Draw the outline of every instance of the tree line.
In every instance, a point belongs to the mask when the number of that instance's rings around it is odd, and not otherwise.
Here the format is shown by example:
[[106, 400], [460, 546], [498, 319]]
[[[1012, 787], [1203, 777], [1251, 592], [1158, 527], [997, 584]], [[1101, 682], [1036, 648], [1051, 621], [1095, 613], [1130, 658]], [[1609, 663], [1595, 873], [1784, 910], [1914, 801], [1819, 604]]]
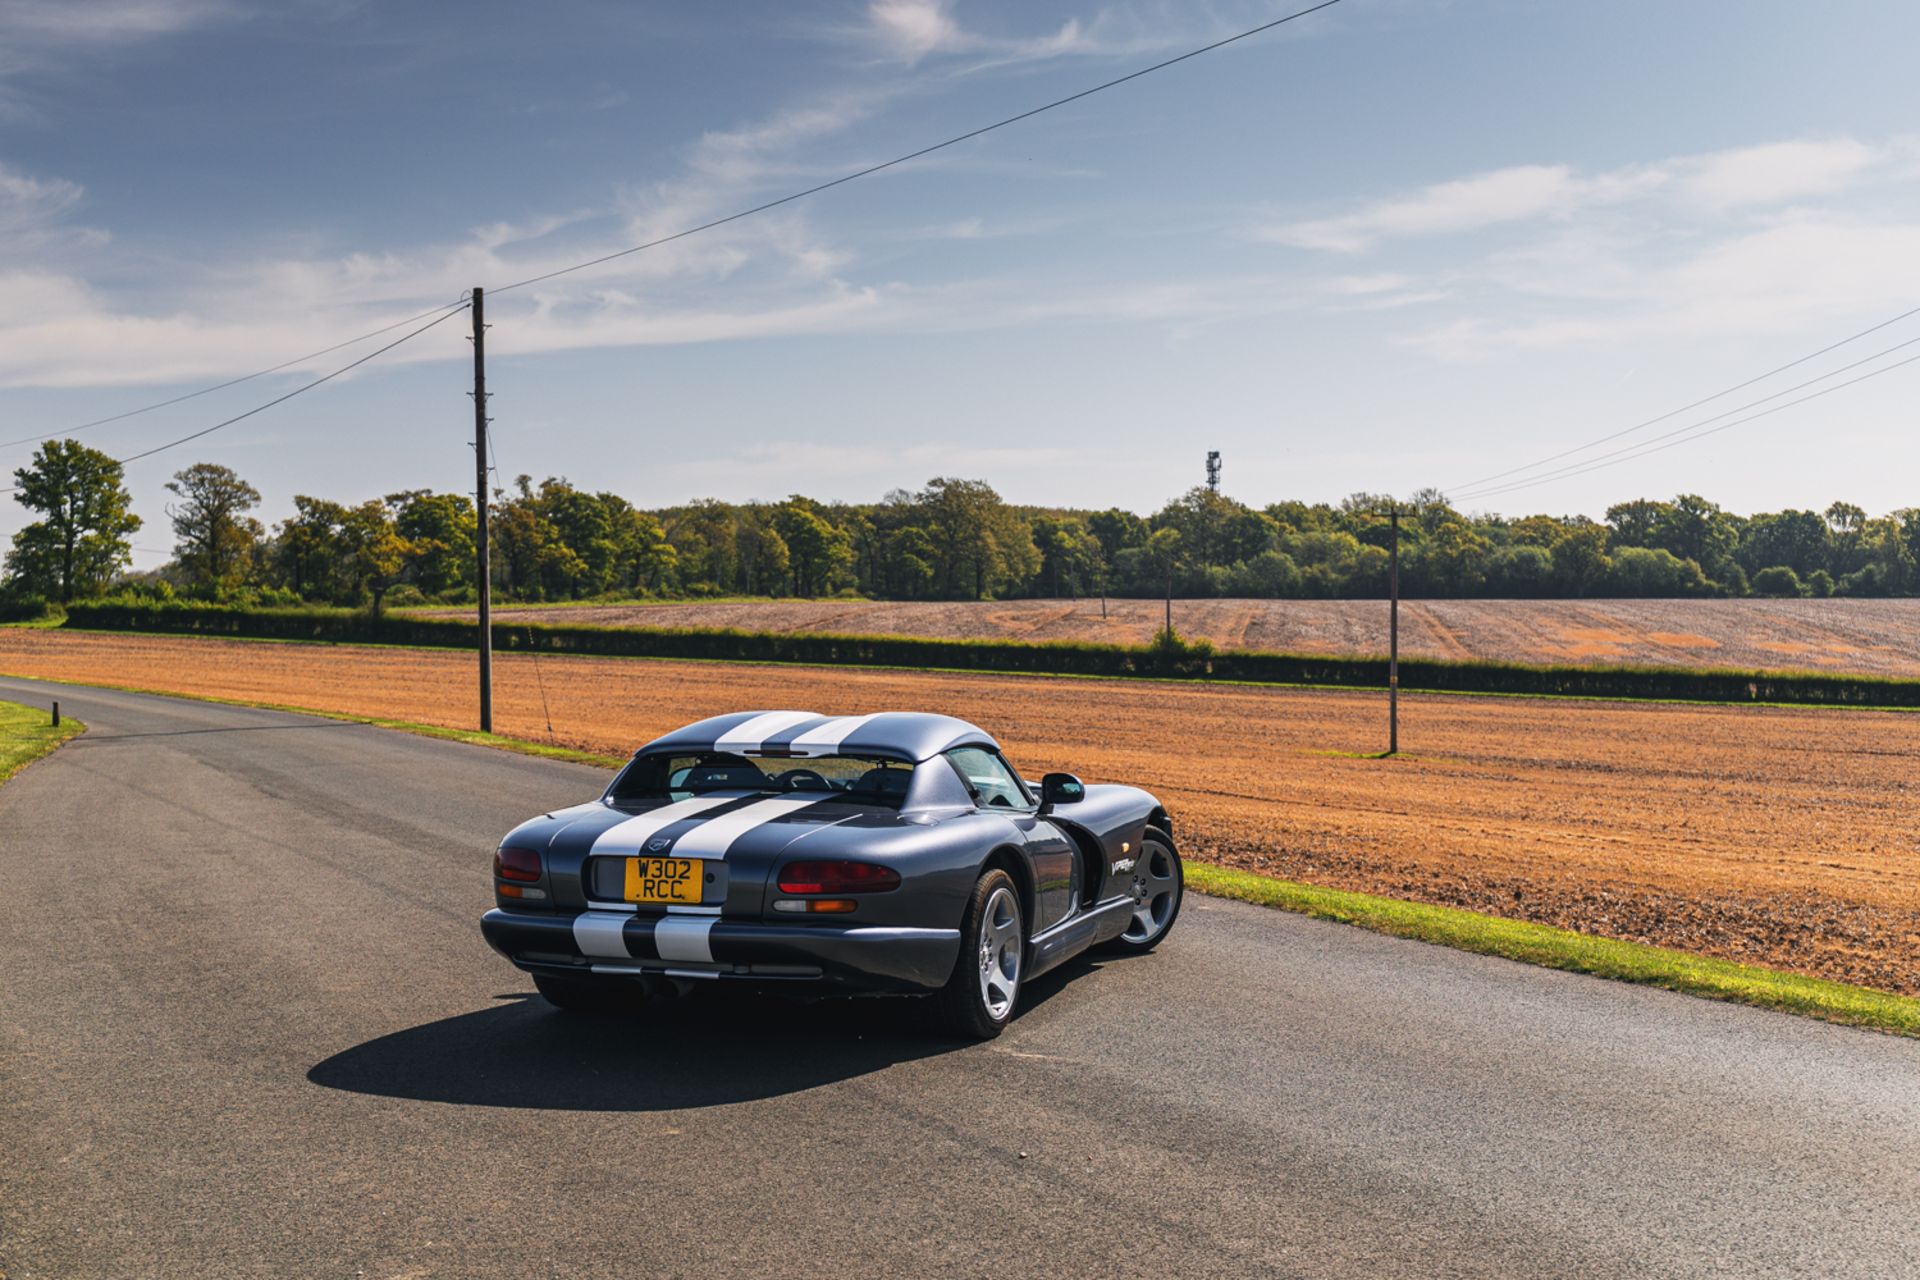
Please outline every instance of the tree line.
[[[1285, 501], [1258, 508], [1199, 486], [1145, 517], [1116, 507], [1101, 511], [1010, 505], [985, 481], [942, 477], [871, 503], [823, 502], [797, 494], [779, 502], [698, 501], [651, 511], [558, 478], [521, 477], [494, 495], [489, 527], [493, 589], [506, 601], [844, 595], [900, 600], [1113, 596], [1369, 598], [1387, 591], [1390, 495], [1357, 493], [1335, 504]], [[268, 529], [255, 515], [261, 495], [230, 467], [197, 462], [167, 483], [174, 558], [158, 570], [130, 575], [131, 536], [141, 528], [117, 462], [70, 439], [45, 443], [15, 474], [18, 501], [37, 517], [13, 536], [0, 588], [14, 598], [66, 602], [116, 591], [288, 604], [305, 602], [381, 608], [402, 603], [465, 603], [475, 598], [476, 514], [469, 496], [411, 489], [350, 503], [300, 494], [290, 515]], [[1873, 516], [1854, 504], [1738, 516], [1697, 495], [1616, 503], [1599, 522], [1583, 515], [1462, 513], [1433, 489], [1399, 502], [1401, 591], [1415, 597], [1891, 596], [1920, 594], [1920, 507]]]

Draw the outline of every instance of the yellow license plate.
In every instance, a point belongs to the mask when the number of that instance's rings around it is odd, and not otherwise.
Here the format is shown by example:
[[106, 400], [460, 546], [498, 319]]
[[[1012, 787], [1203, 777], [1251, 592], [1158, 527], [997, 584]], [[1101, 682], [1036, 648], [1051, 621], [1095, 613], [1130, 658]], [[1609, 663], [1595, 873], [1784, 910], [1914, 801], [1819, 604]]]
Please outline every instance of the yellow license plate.
[[639, 856], [626, 858], [625, 863], [624, 897], [627, 902], [641, 903], [698, 905], [702, 901], [704, 885], [704, 864], [702, 859]]

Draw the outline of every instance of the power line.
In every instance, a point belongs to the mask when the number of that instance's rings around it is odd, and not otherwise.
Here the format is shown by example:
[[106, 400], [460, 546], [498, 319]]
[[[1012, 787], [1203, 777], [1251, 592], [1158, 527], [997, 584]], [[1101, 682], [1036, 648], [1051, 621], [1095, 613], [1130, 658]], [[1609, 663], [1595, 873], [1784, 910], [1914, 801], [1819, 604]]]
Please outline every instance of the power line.
[[1338, 4], [1342, 0], [1324, 0], [1311, 6], [1070, 95], [945, 140], [782, 197], [647, 242], [489, 290], [495, 295], [586, 269], [704, 232], [857, 180], [956, 145], [1257, 35]]
[[1641, 442], [1519, 481], [1471, 487], [1453, 496], [1470, 499], [1526, 483], [1543, 482], [1579, 472], [1592, 463], [1634, 453], [1648, 445], [1688, 434], [1728, 417], [1733, 416], [1874, 362], [1920, 342], [1920, 337], [1915, 337], [1810, 379]]
[[1594, 460], [1562, 475], [1521, 480], [1482, 491], [1474, 496], [1485, 497], [1515, 491], [1617, 465], [1698, 440], [1814, 400], [1920, 361], [1919, 354], [1797, 399], [1683, 438], [1670, 440], [1666, 443], [1647, 442], [1634, 448], [1627, 456], [1613, 457], [1609, 460]]
[[[491, 292], [504, 292], [567, 275], [704, 232], [863, 178], [970, 140], [1273, 29], [1338, 4], [1342, 0], [1324, 1], [1081, 91], [872, 166], [654, 240], [508, 284]], [[460, 301], [416, 315], [322, 349], [237, 378], [60, 431], [0, 443], [0, 449], [62, 437], [157, 410], [235, 386], [333, 352], [441, 312], [452, 314], [467, 303], [467, 294]], [[188, 435], [176, 444], [197, 437]]]
[[1916, 307], [1816, 351], [1666, 413], [1575, 447], [1508, 470], [1481, 477], [1454, 487], [1463, 494], [1486, 484], [1538, 468], [1659, 424], [1808, 362], [1920, 313], [1920, 307]]
[[465, 304], [464, 294], [461, 300], [414, 315], [321, 349], [248, 374], [177, 396], [55, 432], [0, 442], [0, 450], [60, 438], [178, 404], [242, 384], [318, 358], [444, 311], [451, 312]]
[[[122, 465], [154, 455], [228, 427], [324, 384], [390, 351], [465, 310], [467, 304], [462, 303], [457, 309], [449, 311], [417, 329], [317, 379], [233, 417], [165, 443], [115, 460]], [[18, 493], [17, 485], [0, 493]]]

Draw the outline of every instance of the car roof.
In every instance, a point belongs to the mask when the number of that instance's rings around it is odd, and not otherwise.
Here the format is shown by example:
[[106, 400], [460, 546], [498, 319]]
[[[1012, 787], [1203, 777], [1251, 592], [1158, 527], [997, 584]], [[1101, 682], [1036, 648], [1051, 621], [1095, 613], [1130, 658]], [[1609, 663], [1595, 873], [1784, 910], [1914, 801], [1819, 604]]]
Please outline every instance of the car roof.
[[938, 714], [900, 711], [844, 716], [827, 716], [805, 711], [747, 711], [711, 717], [668, 733], [641, 748], [640, 754], [665, 751], [764, 753], [805, 757], [845, 754], [897, 757], [919, 762], [961, 745], [982, 745], [998, 750], [997, 742], [981, 728], [960, 719]]

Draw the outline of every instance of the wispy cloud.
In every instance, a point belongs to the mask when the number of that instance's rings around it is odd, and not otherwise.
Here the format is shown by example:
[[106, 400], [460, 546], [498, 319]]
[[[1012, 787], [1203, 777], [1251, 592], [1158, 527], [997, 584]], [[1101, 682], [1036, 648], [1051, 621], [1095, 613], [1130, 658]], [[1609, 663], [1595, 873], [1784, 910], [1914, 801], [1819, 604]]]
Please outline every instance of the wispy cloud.
[[[1327, 216], [1260, 225], [1254, 238], [1351, 261], [1363, 254], [1380, 269], [1330, 278], [1323, 291], [1350, 299], [1347, 308], [1388, 309], [1449, 300], [1454, 306], [1397, 340], [1451, 361], [1644, 341], [1798, 331], [1813, 323], [1906, 302], [1920, 264], [1920, 225], [1901, 213], [1911, 205], [1915, 144], [1906, 138], [1875, 142], [1841, 138], [1787, 140], [1588, 172], [1566, 165], [1522, 165], [1467, 175]], [[1877, 213], [1872, 184], [1895, 198]]]
[[0, 119], [32, 119], [36, 113], [31, 95], [21, 88], [35, 74], [60, 69], [81, 58], [113, 52], [237, 16], [241, 12], [234, 0], [7, 0], [0, 4]]
[[1341, 214], [1262, 225], [1253, 229], [1253, 238], [1298, 248], [1354, 254], [1389, 241], [1473, 232], [1516, 223], [1567, 220], [1603, 209], [1656, 200], [1714, 213], [1785, 204], [1795, 200], [1835, 193], [1890, 169], [1909, 148], [1903, 143], [1873, 146], [1848, 137], [1817, 140], [1790, 140], [1584, 174], [1567, 165], [1518, 165], [1470, 175], [1376, 201]]
[[1473, 273], [1483, 286], [1482, 313], [1456, 317], [1402, 339], [1446, 359], [1474, 360], [1511, 353], [1603, 347], [1652, 340], [1688, 341], [1756, 334], [1787, 333], [1911, 305], [1910, 281], [1920, 274], [1920, 221], [1877, 220], [1830, 211], [1804, 211], [1730, 234], [1688, 240], [1682, 253], [1665, 252], [1663, 244], [1623, 237], [1564, 236], [1521, 253], [1498, 255]]
[[57, 222], [80, 201], [83, 193], [79, 185], [64, 179], [32, 177], [0, 162], [0, 233], [11, 237], [43, 230]]
[[966, 58], [969, 70], [1063, 57], [1111, 57], [1150, 52], [1191, 44], [1198, 39], [1277, 15], [1279, 7], [1270, 3], [1237, 6], [1245, 11], [1236, 23], [1228, 23], [1217, 5], [1178, 8], [1165, 5], [1112, 4], [1034, 32], [990, 31], [965, 26], [956, 18], [954, 0], [870, 0], [863, 22], [835, 30], [842, 39], [869, 50], [881, 60], [912, 66], [936, 57]]
[[238, 6], [228, 0], [10, 0], [0, 7], [0, 40], [12, 46], [28, 45], [40, 49], [122, 45], [180, 32], [238, 12]]
[[1348, 214], [1263, 227], [1255, 231], [1256, 238], [1300, 248], [1356, 253], [1383, 240], [1454, 233], [1546, 217], [1562, 217], [1597, 203], [1618, 202], [1661, 182], [1661, 175], [1648, 171], [1625, 171], [1592, 179], [1578, 177], [1569, 166], [1526, 165], [1506, 168], [1433, 185], [1410, 195], [1380, 201]]
[[1894, 154], [1889, 148], [1870, 146], [1847, 137], [1818, 141], [1794, 140], [1719, 152], [1676, 163], [1682, 194], [1697, 204], [1716, 210], [1745, 206], [1776, 204], [1840, 191], [1884, 164]]

